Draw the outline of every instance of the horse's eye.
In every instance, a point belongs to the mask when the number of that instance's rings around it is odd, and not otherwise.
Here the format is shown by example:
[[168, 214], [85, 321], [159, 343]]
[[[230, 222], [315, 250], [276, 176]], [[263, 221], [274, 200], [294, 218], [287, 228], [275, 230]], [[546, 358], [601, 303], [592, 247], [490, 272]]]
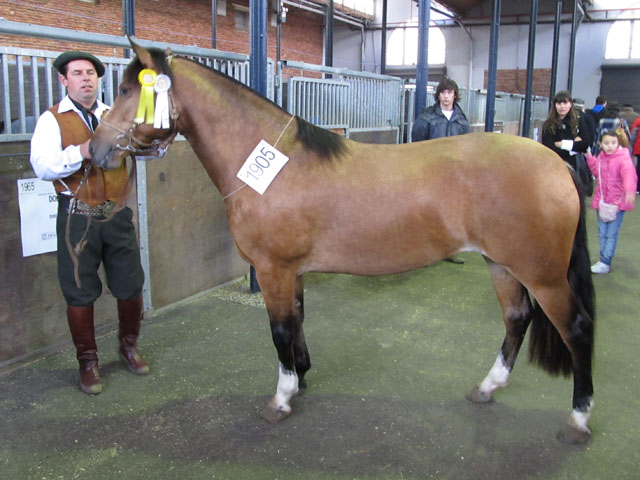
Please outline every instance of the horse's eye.
[[120, 85], [119, 90], [119, 94], [124, 96], [128, 95], [131, 91], [131, 88], [127, 86], [123, 85]]

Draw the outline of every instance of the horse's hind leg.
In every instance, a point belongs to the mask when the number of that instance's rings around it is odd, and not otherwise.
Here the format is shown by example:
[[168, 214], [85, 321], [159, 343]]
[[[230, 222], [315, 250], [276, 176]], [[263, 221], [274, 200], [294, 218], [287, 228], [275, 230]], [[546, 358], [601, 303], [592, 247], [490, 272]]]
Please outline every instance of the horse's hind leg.
[[298, 371], [302, 378], [310, 366], [309, 358], [302, 330], [302, 303], [301, 278], [298, 283], [295, 274], [292, 270], [271, 267], [259, 269], [256, 265], [256, 272], [268, 313], [273, 341], [277, 351], [279, 362], [279, 374], [276, 393], [262, 413], [262, 417], [270, 423], [276, 423], [291, 414], [290, 399], [298, 392], [299, 384]]
[[530, 358], [551, 374], [573, 374], [573, 391], [572, 412], [567, 423], [558, 433], [558, 439], [567, 443], [584, 444], [590, 439], [591, 433], [588, 427], [588, 422], [593, 405], [592, 356], [594, 329], [593, 319], [576, 298], [570, 287], [566, 285], [558, 287], [547, 287], [531, 291], [538, 303], [534, 310], [534, 321], [530, 335]]
[[486, 258], [491, 273], [492, 279], [497, 296], [502, 308], [506, 332], [502, 346], [494, 364], [486, 377], [472, 391], [468, 397], [471, 401], [478, 403], [486, 403], [492, 401], [494, 392], [499, 388], [507, 386], [509, 377], [514, 365], [528, 327], [531, 320], [532, 308], [531, 302], [525, 287], [501, 266]]

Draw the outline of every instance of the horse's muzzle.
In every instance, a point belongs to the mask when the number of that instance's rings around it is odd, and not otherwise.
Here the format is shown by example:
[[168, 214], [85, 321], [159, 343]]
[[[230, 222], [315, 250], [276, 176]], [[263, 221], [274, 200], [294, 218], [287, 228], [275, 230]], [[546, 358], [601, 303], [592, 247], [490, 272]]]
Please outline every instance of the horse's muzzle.
[[118, 168], [121, 164], [124, 151], [116, 149], [111, 145], [98, 142], [92, 140], [89, 145], [89, 150], [93, 163], [99, 167], [108, 170]]

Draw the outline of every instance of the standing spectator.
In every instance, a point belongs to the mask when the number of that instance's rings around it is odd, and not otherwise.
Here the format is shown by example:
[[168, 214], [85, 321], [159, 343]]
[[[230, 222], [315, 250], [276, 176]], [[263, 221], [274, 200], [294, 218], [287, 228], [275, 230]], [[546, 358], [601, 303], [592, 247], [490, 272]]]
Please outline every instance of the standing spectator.
[[586, 152], [591, 143], [588, 129], [584, 120], [573, 107], [573, 101], [569, 91], [560, 91], [554, 96], [548, 116], [543, 125], [542, 132], [542, 143], [549, 148], [558, 154], [563, 160], [576, 169], [576, 161], [575, 157], [576, 153], [582, 153]]
[[640, 117], [640, 114], [634, 111], [633, 105], [629, 104], [624, 104], [621, 109], [620, 116], [625, 119], [625, 120], [629, 126], [633, 125], [636, 119]]
[[578, 112], [579, 116], [583, 118], [587, 126], [589, 133], [589, 137], [593, 140], [597, 133], [597, 123], [594, 116], [588, 113], [585, 109], [585, 101], [581, 98], [574, 98], [573, 101], [574, 107]]
[[607, 98], [603, 95], [596, 96], [594, 108], [586, 110], [586, 113], [592, 116], [596, 125], [597, 125], [606, 112], [607, 102]]
[[[434, 139], [444, 137], [456, 136], [469, 133], [470, 126], [467, 118], [459, 104], [460, 99], [459, 90], [457, 83], [451, 79], [447, 78], [437, 84], [435, 95], [435, 104], [423, 110], [414, 123], [412, 130], [412, 142]], [[448, 257], [446, 260], [452, 263], [460, 264], [465, 263], [463, 259], [456, 257]]]
[[601, 142], [601, 138], [604, 132], [612, 130], [618, 133], [620, 144], [624, 147], [629, 147], [630, 134], [629, 127], [625, 119], [620, 116], [621, 108], [619, 102], [609, 102], [605, 115], [601, 119], [598, 124], [596, 141], [592, 150], [595, 156], [600, 152]]
[[423, 110], [414, 123], [412, 130], [412, 142], [459, 135], [469, 133], [470, 127], [467, 118], [459, 104], [460, 98], [458, 86], [456, 82], [447, 78], [440, 82], [437, 87], [434, 96], [437, 103]]
[[[591, 268], [592, 273], [605, 274], [610, 272], [612, 260], [616, 249], [618, 236], [625, 212], [634, 208], [637, 183], [637, 176], [630, 157], [628, 149], [620, 146], [618, 136], [615, 131], [606, 131], [601, 137], [601, 151], [597, 158], [587, 153], [587, 160], [590, 170], [597, 179], [597, 183], [592, 202], [591, 208], [596, 209], [598, 213], [598, 232], [600, 248], [600, 259]], [[607, 203], [615, 205], [619, 208], [616, 217], [610, 221], [605, 221], [600, 217], [600, 200]]]
[[[90, 138], [102, 115], [109, 107], [97, 99], [99, 80], [106, 69], [99, 59], [89, 53], [78, 51], [69, 51], [59, 55], [52, 65], [59, 71], [59, 80], [67, 88], [67, 96], [40, 116], [31, 141], [31, 163], [38, 178], [53, 182], [58, 196], [57, 235], [58, 246], [57, 255], [59, 281], [67, 306], [67, 320], [76, 350], [80, 376], [80, 390], [94, 396], [102, 391], [94, 328], [94, 302], [102, 293], [102, 284], [98, 274], [99, 264], [103, 264], [109, 288], [118, 301], [120, 355], [131, 373], [142, 375], [149, 373], [148, 365], [138, 351], [137, 344], [142, 316], [142, 288], [144, 279], [131, 211], [128, 207], [116, 209], [117, 201], [126, 184], [128, 175], [126, 165], [114, 170], [102, 170], [91, 163], [89, 149]], [[84, 245], [79, 252], [71, 252], [67, 242], [74, 246], [79, 245], [81, 241]]]
[[638, 117], [633, 124], [631, 128], [630, 150], [631, 150], [636, 168], [636, 172], [639, 179], [639, 184], [636, 189], [637, 193], [640, 193], [640, 134], [640, 117]]

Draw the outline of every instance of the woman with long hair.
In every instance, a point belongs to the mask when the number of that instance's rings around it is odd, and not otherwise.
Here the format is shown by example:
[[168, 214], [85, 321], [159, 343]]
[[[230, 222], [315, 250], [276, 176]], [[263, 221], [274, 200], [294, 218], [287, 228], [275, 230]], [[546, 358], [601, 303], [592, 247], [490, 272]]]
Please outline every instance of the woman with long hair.
[[577, 110], [573, 108], [573, 101], [570, 92], [566, 91], [560, 91], [554, 96], [549, 114], [543, 125], [542, 138], [542, 143], [555, 152], [566, 162], [575, 169], [576, 167], [576, 154], [581, 153], [585, 153], [591, 143], [591, 139], [586, 122], [582, 117]]

